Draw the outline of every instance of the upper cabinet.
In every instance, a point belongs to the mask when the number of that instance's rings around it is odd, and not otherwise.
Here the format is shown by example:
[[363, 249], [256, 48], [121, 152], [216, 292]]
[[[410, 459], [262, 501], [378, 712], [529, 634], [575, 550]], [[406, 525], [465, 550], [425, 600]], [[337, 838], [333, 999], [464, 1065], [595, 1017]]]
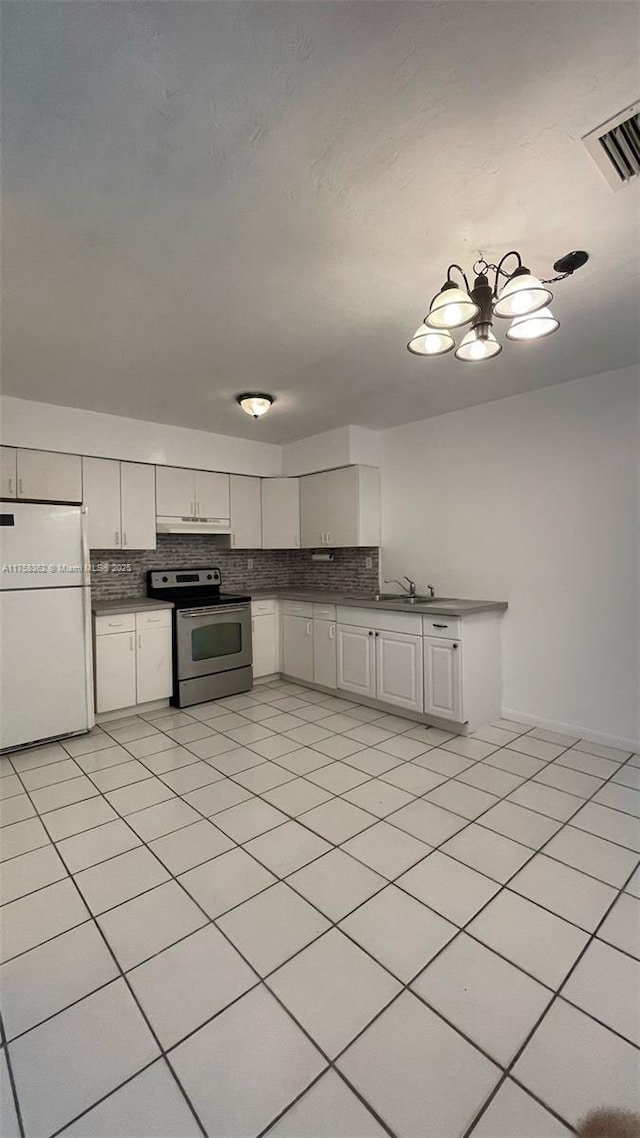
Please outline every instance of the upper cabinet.
[[301, 543], [300, 534], [300, 502], [298, 478], [268, 478], [262, 480], [262, 548], [299, 548]]
[[10, 447], [2, 446], [0, 449], [0, 498], [16, 498], [17, 490], [17, 453], [15, 449]]
[[380, 545], [380, 509], [379, 472], [376, 467], [352, 466], [300, 478], [301, 545], [312, 549], [323, 545], [337, 547], [375, 546]]
[[258, 549], [262, 547], [262, 523], [261, 482], [260, 478], [240, 475], [230, 475], [230, 509], [231, 543], [232, 548]]
[[80, 456], [61, 453], [2, 447], [2, 468], [1, 497], [27, 500], [82, 503], [82, 465]]
[[212, 519], [219, 520], [229, 520], [229, 475], [220, 473], [162, 466], [156, 466], [156, 493], [157, 513], [159, 517]]
[[84, 504], [88, 507], [88, 538], [90, 549], [156, 549], [155, 503], [155, 469], [152, 465], [124, 462], [116, 460], [84, 457], [83, 464]]
[[230, 493], [229, 484], [230, 476], [226, 474], [195, 470], [195, 497], [196, 503], [195, 516], [202, 519], [221, 520], [230, 518]]

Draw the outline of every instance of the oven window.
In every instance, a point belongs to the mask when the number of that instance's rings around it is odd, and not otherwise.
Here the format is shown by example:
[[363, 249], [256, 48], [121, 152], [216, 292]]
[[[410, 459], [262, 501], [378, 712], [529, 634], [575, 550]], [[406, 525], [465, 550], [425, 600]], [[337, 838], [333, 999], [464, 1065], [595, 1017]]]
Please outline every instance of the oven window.
[[227, 622], [217, 622], [191, 630], [191, 649], [193, 661], [200, 661], [217, 657], [233, 655], [242, 652], [242, 626], [240, 621], [231, 621]]

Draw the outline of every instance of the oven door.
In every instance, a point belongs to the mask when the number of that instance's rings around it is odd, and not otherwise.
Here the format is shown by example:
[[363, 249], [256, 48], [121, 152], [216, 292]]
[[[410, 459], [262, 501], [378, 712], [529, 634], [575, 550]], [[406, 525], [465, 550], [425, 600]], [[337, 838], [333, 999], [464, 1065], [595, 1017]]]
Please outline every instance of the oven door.
[[178, 680], [184, 680], [252, 665], [252, 642], [250, 604], [233, 605], [179, 609], [176, 613], [176, 635]]

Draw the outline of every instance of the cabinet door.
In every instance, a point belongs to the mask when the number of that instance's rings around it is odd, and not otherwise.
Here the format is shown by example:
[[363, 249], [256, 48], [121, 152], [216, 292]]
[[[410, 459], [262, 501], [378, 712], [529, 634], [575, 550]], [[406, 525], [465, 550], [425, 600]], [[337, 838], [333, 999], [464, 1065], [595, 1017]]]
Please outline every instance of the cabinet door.
[[154, 628], [147, 627], [137, 633], [136, 678], [137, 703], [140, 704], [169, 697], [172, 693], [172, 664], [171, 627], [166, 625], [162, 627]]
[[156, 466], [156, 512], [159, 517], [195, 517], [195, 479], [193, 470], [161, 466]]
[[338, 625], [337, 678], [337, 687], [372, 698], [376, 697], [375, 668], [375, 640], [371, 629], [347, 625]]
[[88, 508], [87, 521], [88, 544], [90, 549], [107, 550], [121, 548], [120, 468], [120, 463], [115, 460], [85, 457], [82, 460], [83, 482], [83, 503]]
[[262, 480], [262, 548], [300, 548], [300, 521], [299, 478], [270, 478]]
[[314, 669], [313, 678], [314, 682], [328, 688], [337, 688], [337, 665], [336, 626], [334, 622], [314, 618], [313, 625]]
[[462, 722], [461, 648], [459, 642], [450, 640], [429, 637], [423, 639], [424, 661], [424, 678], [425, 692], [424, 711], [444, 718]]
[[301, 548], [316, 548], [326, 543], [327, 533], [329, 529], [328, 506], [328, 485], [326, 472], [300, 477], [300, 534]]
[[156, 549], [155, 478], [155, 468], [151, 465], [121, 462], [121, 501], [122, 547], [126, 549]]
[[26, 450], [18, 449], [17, 454], [17, 462], [18, 498], [47, 501], [82, 503], [82, 466], [80, 456], [35, 450]]
[[358, 545], [358, 496], [359, 488], [357, 467], [348, 467], [327, 472], [325, 476], [327, 483], [327, 492], [328, 514], [327, 518], [328, 544], [335, 547], [350, 547]]
[[423, 712], [423, 673], [422, 640], [421, 636], [383, 631], [375, 632], [376, 658], [376, 698], [417, 712]]
[[272, 675], [280, 671], [279, 651], [278, 616], [274, 613], [265, 615], [257, 615], [252, 618], [253, 674], [255, 678], [267, 675]]
[[260, 549], [262, 544], [261, 480], [256, 477], [230, 475], [230, 508], [231, 548]]
[[304, 617], [285, 615], [283, 619], [283, 672], [290, 676], [312, 682], [314, 674], [313, 641], [313, 621]]
[[195, 492], [196, 504], [195, 515], [200, 518], [228, 519], [230, 515], [229, 488], [229, 475], [205, 471], [195, 471]]
[[99, 713], [136, 705], [136, 664], [135, 635], [132, 631], [107, 635], [99, 635], [95, 637], [96, 670], [96, 711]]
[[5, 498], [16, 498], [17, 492], [17, 460], [16, 451], [14, 448], [2, 446], [0, 449], [0, 497]]

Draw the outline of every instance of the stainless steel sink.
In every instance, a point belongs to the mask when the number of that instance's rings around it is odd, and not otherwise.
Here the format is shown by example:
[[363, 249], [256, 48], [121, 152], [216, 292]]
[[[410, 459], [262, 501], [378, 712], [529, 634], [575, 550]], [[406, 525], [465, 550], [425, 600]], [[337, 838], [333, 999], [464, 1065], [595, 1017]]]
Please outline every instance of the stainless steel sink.
[[458, 598], [450, 598], [432, 597], [428, 595], [404, 596], [397, 593], [373, 593], [371, 594], [347, 595], [343, 598], [347, 601], [358, 602], [365, 604], [373, 604], [381, 602], [394, 602], [409, 606], [416, 605], [429, 605], [444, 606], [459, 605], [462, 601]]

